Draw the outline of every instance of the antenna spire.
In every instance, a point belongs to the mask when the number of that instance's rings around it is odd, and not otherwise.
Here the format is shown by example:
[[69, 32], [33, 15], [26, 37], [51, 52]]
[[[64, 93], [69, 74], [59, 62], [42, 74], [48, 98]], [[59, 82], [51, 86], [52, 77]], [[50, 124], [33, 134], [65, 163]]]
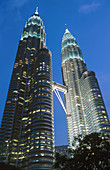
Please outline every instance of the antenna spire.
[[38, 7], [36, 7], [36, 10], [35, 14], [38, 14]]
[[66, 27], [65, 32], [65, 33], [69, 33], [69, 30], [67, 28], [67, 24], [65, 24], [65, 29]]
[[65, 24], [65, 28], [67, 29], [67, 24]]

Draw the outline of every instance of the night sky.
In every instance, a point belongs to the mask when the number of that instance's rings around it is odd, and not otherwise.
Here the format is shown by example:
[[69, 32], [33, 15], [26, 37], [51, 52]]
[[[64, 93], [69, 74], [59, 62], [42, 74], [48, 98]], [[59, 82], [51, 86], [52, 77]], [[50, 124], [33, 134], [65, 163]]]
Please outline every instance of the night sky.
[[[67, 24], [67, 27], [76, 39], [82, 51], [84, 59], [87, 65], [88, 70], [92, 70], [96, 73], [102, 93], [107, 110], [110, 119], [110, 0], [4, 0], [0, 0], [0, 123], [2, 117], [10, 81], [14, 63], [19, 42], [25, 24], [29, 17], [34, 14], [37, 6], [39, 7], [39, 14], [44, 22], [46, 34], [46, 43], [47, 47], [52, 53], [53, 81], [57, 82], [62, 84], [61, 65], [61, 43], [63, 35], [65, 31], [65, 24]], [[54, 108], [55, 130], [55, 144], [59, 145], [68, 144], [67, 139], [66, 120], [65, 113], [62, 108], [56, 96], [54, 94]], [[63, 94], [60, 95], [63, 97]]]

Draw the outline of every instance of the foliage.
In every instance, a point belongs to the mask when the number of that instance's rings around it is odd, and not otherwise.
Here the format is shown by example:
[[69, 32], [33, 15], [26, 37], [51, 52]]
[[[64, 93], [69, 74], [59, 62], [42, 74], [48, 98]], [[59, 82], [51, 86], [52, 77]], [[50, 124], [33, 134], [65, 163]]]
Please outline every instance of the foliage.
[[110, 169], [110, 141], [108, 141], [102, 138], [101, 134], [97, 133], [92, 133], [84, 137], [80, 136], [76, 137], [74, 140], [73, 145], [73, 149], [70, 150], [71, 158], [68, 158], [65, 156], [56, 155], [56, 162], [54, 166], [54, 168], [57, 164], [57, 169], [59, 168], [62, 170], [106, 170]]
[[56, 169], [60, 168], [58, 169], [63, 169], [61, 168], [65, 166], [65, 162], [69, 159], [64, 155], [63, 156], [58, 153], [56, 153], [55, 159], [56, 161], [54, 165], [55, 170]]

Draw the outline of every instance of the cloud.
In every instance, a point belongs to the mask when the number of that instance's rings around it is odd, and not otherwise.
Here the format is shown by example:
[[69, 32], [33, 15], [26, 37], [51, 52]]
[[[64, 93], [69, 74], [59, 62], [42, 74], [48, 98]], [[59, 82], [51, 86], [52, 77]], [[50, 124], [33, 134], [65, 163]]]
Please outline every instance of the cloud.
[[26, 2], [27, 4], [29, 0], [10, 0], [10, 2], [9, 2], [12, 8], [20, 8], [26, 4]]
[[90, 4], [85, 4], [81, 6], [80, 5], [79, 12], [84, 13], [90, 13], [96, 10], [97, 10], [97, 9], [101, 4], [97, 2], [98, 3], [94, 2]]
[[17, 24], [21, 22], [23, 15], [23, 11], [24, 7], [28, 5], [28, 3], [32, 0], [7, 0], [9, 1], [5, 0], [4, 1], [0, 1], [0, 24], [1, 22], [0, 27], [0, 38], [3, 38], [3, 33], [8, 32], [9, 29], [12, 29], [12, 27], [10, 23], [13, 20], [14, 23]]
[[8, 19], [13, 18], [13, 19], [15, 18], [16, 20], [20, 20], [21, 18], [22, 13], [21, 11], [24, 7], [25, 6], [27, 5], [29, 1], [32, 1], [30, 0], [7, 0], [9, 1], [5, 0], [1, 2], [0, 3], [0, 17], [3, 22], [5, 21], [9, 22], [7, 21], [7, 17]]

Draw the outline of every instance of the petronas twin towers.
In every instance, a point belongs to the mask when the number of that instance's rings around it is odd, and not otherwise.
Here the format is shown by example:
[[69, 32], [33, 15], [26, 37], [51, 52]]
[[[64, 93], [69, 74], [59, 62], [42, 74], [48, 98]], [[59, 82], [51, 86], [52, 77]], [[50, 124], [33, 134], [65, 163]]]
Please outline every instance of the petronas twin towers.
[[110, 124], [102, 97], [97, 80], [93, 71], [88, 71], [82, 55], [82, 53], [76, 40], [70, 32], [66, 29], [65, 33], [62, 40], [62, 50], [61, 55], [62, 63], [62, 67], [63, 85], [52, 82], [52, 67], [51, 52], [46, 48], [45, 39], [45, 32], [43, 22], [36, 10], [36, 13], [30, 17], [26, 24], [19, 44], [14, 66], [8, 93], [0, 130], [0, 161], [19, 167], [25, 170], [44, 169], [51, 170], [53, 165], [55, 148], [54, 150], [54, 126], [53, 103], [53, 88], [57, 87], [57, 89], [67, 89], [65, 96], [66, 115], [68, 135], [68, 142], [70, 147], [72, 146], [72, 142], [75, 136], [79, 134], [87, 135], [93, 132], [101, 132], [105, 138], [110, 137]]

